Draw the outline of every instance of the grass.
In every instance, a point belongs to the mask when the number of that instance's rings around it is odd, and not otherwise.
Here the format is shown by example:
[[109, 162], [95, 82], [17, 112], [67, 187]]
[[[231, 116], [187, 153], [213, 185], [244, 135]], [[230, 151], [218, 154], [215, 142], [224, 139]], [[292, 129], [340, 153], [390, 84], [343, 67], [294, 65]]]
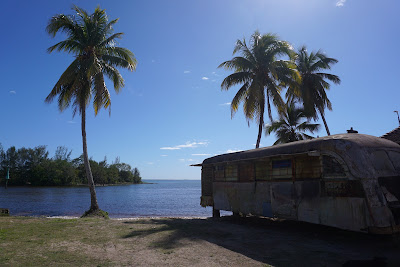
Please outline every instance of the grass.
[[399, 249], [386, 239], [373, 237], [361, 234], [344, 232], [336, 229], [294, 222], [282, 222], [260, 219], [238, 220], [234, 218], [222, 218], [218, 220], [206, 219], [150, 218], [130, 220], [106, 220], [102, 218], [90, 217], [75, 219], [57, 219], [6, 216], [0, 218], [0, 266], [164, 266], [229, 266], [279, 266], [302, 262], [304, 266], [340, 265], [349, 260], [369, 260], [374, 257], [383, 257], [388, 260], [389, 266], [400, 266]]
[[[77, 250], [70, 246], [70, 242], [81, 242], [86, 245], [91, 245], [106, 241], [105, 238], [96, 233], [96, 228], [91, 229], [95, 234], [92, 235], [88, 230], [95, 221], [73, 219], [69, 220], [55, 219], [44, 219], [24, 217], [2, 217], [0, 220], [0, 266], [8, 265], [13, 266], [49, 266], [57, 262], [57, 266], [70, 265], [97, 265], [98, 261], [95, 257], [91, 257], [81, 251]], [[102, 266], [106, 266], [108, 262], [102, 262]]]

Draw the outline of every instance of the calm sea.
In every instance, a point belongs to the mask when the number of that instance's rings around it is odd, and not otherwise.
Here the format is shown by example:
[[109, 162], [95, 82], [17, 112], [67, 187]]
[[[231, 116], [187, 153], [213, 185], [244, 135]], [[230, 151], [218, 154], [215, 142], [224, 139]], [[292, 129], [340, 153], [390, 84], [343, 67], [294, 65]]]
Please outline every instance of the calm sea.
[[[108, 211], [110, 216], [115, 218], [159, 216], [169, 216], [208, 217], [212, 215], [212, 209], [200, 207], [201, 185], [200, 180], [149, 180], [150, 184], [142, 184], [132, 185], [96, 187], [98, 202], [101, 209]], [[90, 204], [89, 188], [85, 187], [9, 187], [7, 190], [2, 187], [0, 190], [0, 208], [8, 208], [11, 215], [28, 216], [80, 216], [89, 208]]]

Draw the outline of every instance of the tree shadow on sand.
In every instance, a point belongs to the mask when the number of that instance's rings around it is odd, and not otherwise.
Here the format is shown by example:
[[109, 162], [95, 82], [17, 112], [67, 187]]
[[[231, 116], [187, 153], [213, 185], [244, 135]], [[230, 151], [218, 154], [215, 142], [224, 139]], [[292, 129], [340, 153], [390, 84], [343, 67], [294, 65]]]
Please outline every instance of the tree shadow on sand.
[[298, 265], [307, 266], [339, 266], [348, 264], [344, 266], [369, 266], [370, 262], [374, 266], [400, 265], [400, 255], [398, 245], [394, 243], [391, 237], [383, 236], [376, 236], [340, 230], [334, 228], [299, 222], [267, 219], [254, 217], [236, 218], [230, 216], [217, 219], [196, 219], [162, 218], [124, 222], [125, 224], [134, 225], [131, 232], [123, 236], [124, 239], [145, 237], [152, 235], [156, 236], [151, 246], [157, 248], [167, 250], [185, 246], [185, 242], [201, 240], [206, 241], [264, 263], [276, 266]]

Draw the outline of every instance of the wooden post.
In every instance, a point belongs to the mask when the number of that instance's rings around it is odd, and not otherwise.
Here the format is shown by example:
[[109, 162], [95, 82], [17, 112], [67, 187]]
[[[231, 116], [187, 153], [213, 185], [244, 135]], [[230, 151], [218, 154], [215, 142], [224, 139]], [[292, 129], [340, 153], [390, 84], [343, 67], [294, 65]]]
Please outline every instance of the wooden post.
[[215, 209], [213, 205], [213, 218], [220, 218], [220, 210]]

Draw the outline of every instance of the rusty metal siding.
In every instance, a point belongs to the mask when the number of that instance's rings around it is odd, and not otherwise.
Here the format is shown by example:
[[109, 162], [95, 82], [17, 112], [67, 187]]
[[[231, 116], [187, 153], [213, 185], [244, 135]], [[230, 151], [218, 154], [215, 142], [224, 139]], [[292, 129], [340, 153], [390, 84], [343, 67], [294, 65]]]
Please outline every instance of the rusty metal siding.
[[295, 176], [296, 180], [303, 179], [311, 179], [320, 178], [321, 176], [321, 165], [320, 158], [318, 157], [302, 156], [299, 156], [295, 157]]
[[264, 216], [263, 211], [265, 211], [265, 203], [270, 203], [270, 185], [267, 183], [241, 182], [243, 183], [225, 182], [214, 182], [213, 189], [214, 207], [215, 209], [231, 211], [236, 212], [240, 212], [244, 214], [248, 214]]
[[270, 160], [266, 159], [262, 160], [259, 160], [255, 161], [255, 177], [257, 181], [270, 180], [271, 178], [270, 174], [271, 172], [271, 164]]
[[202, 192], [202, 196], [212, 196], [212, 183], [213, 171], [213, 167], [211, 166], [203, 166], [202, 169], [201, 186]]
[[323, 193], [322, 191], [322, 196], [331, 197], [353, 197], [364, 198], [365, 194], [361, 183], [359, 180], [332, 180], [334, 179], [326, 180], [326, 179], [321, 182], [322, 183]]
[[245, 182], [254, 181], [255, 176], [254, 169], [254, 163], [250, 162], [244, 162], [239, 164], [239, 181], [241, 182]]

